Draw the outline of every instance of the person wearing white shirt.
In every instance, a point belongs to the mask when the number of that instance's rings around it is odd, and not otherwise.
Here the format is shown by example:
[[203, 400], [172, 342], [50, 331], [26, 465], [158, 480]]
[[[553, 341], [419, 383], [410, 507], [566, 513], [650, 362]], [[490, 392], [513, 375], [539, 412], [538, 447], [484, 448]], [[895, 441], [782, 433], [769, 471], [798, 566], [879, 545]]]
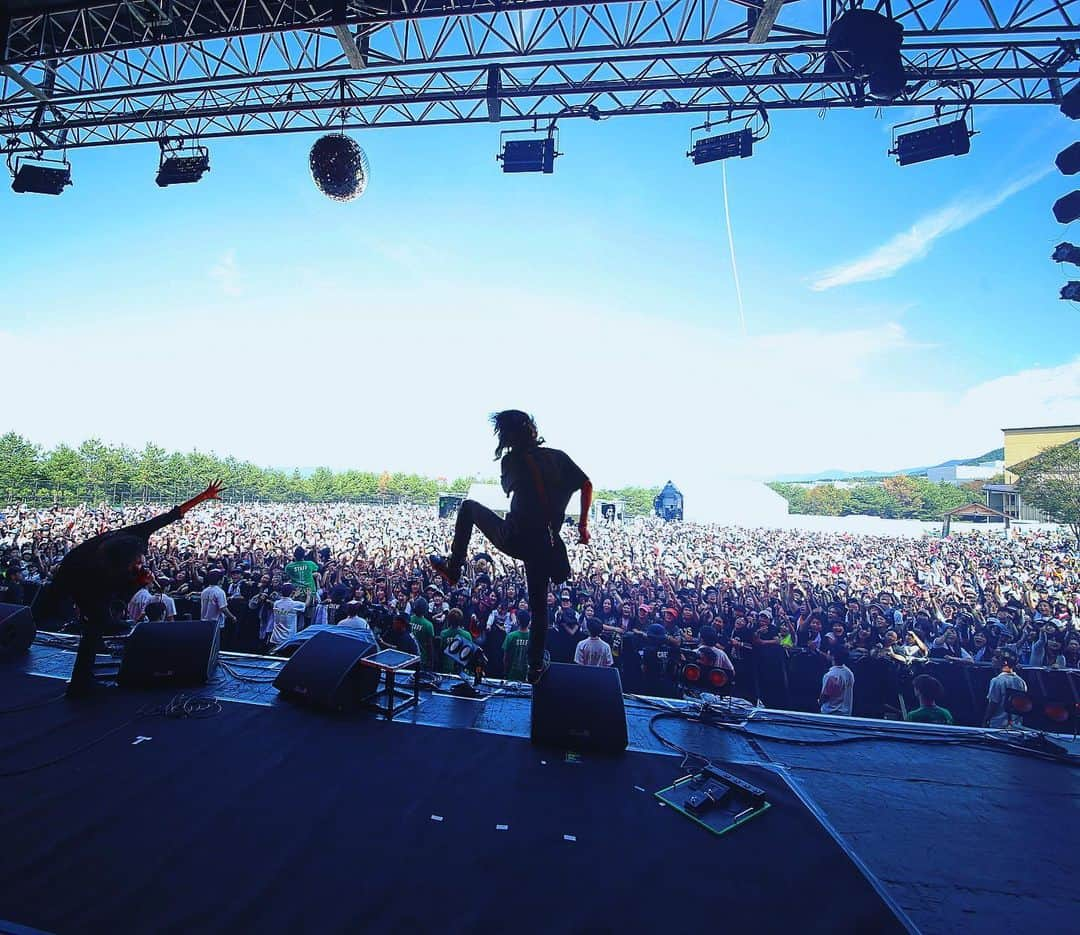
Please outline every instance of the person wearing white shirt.
[[273, 604], [272, 625], [270, 636], [271, 647], [277, 647], [298, 632], [297, 617], [304, 613], [307, 605], [303, 602], [292, 599], [294, 588], [290, 583], [284, 583], [280, 589], [281, 597]]
[[342, 608], [343, 618], [337, 622], [337, 626], [350, 628], [371, 634], [371, 637], [374, 642], [374, 636], [367, 621], [360, 615], [361, 605], [356, 602], [352, 602], [345, 604]]
[[216, 622], [220, 628], [224, 627], [226, 619], [235, 622], [235, 617], [229, 610], [227, 606], [227, 598], [224, 590], [220, 587], [221, 573], [217, 571], [211, 571], [207, 576], [207, 585], [202, 591], [200, 596], [201, 606], [201, 620], [211, 620]]
[[589, 620], [588, 627], [590, 636], [576, 645], [574, 660], [576, 664], [597, 667], [609, 667], [613, 665], [613, 657], [609, 644], [602, 639], [603, 625], [599, 618], [593, 618]]
[[833, 665], [823, 676], [821, 693], [819, 699], [821, 713], [849, 716], [852, 714], [853, 702], [854, 674], [846, 665], [849, 651], [841, 644], [837, 644], [830, 652]]
[[138, 623], [143, 619], [146, 607], [151, 601], [152, 597], [148, 588], [144, 586], [137, 591], [128, 602], [126, 613], [128, 619], [134, 623]]

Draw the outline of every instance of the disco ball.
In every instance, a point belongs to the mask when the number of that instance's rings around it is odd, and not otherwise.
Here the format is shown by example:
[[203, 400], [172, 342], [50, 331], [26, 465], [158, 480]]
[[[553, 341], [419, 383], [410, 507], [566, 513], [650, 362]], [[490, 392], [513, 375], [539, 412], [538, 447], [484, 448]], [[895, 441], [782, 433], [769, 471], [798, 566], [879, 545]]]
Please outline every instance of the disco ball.
[[362, 148], [351, 138], [342, 134], [328, 134], [317, 140], [312, 147], [309, 156], [309, 164], [314, 182], [321, 192], [331, 199], [346, 202], [359, 197], [365, 191], [370, 175], [368, 159]]

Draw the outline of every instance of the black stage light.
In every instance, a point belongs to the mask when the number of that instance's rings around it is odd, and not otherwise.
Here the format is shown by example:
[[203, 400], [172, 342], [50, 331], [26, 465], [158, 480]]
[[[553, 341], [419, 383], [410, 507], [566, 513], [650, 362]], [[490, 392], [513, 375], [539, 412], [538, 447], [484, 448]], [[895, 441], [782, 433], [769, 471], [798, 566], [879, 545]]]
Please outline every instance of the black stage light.
[[344, 202], [353, 200], [363, 194], [368, 183], [370, 172], [368, 160], [362, 148], [351, 138], [343, 134], [327, 134], [316, 141], [309, 154], [309, 165], [314, 182], [321, 192], [331, 199]]
[[1080, 302], [1080, 281], [1069, 281], [1066, 285], [1061, 288], [1060, 294], [1060, 298], [1064, 300], [1075, 301]]
[[951, 155], [964, 155], [970, 151], [970, 139], [972, 134], [968, 127], [965, 118], [930, 127], [897, 136], [895, 146], [891, 152], [897, 156], [898, 164], [904, 166]]
[[18, 193], [33, 193], [49, 195], [60, 195], [66, 187], [72, 185], [70, 164], [65, 160], [53, 160], [39, 157], [32, 159], [22, 158], [16, 159], [13, 168], [12, 190]]
[[1063, 224], [1069, 224], [1080, 218], [1080, 190], [1076, 190], [1057, 200], [1053, 207], [1053, 212], [1056, 219]]
[[1062, 97], [1060, 104], [1060, 109], [1062, 113], [1071, 119], [1080, 119], [1080, 81], [1067, 93]]
[[904, 29], [900, 23], [878, 12], [864, 9], [852, 9], [844, 12], [834, 20], [827, 33], [825, 67], [828, 72], [838, 72], [867, 82], [871, 97], [882, 100], [891, 100], [899, 96], [905, 88], [906, 80], [901, 53]]
[[1051, 259], [1056, 262], [1066, 262], [1080, 266], [1080, 248], [1068, 242], [1062, 242], [1056, 246]]
[[177, 184], [197, 183], [210, 168], [208, 149], [204, 146], [186, 145], [181, 141], [174, 144], [162, 141], [159, 167], [156, 177], [156, 184], [161, 187]]
[[490, 122], [498, 122], [501, 118], [501, 100], [499, 96], [501, 91], [501, 74], [499, 65], [493, 65], [488, 67], [487, 84], [487, 96], [488, 118]]
[[703, 138], [694, 142], [691, 151], [687, 154], [695, 165], [699, 165], [734, 157], [745, 158], [752, 155], [754, 139], [750, 128]]
[[554, 137], [550, 136], [543, 138], [516, 140], [505, 140], [502, 152], [498, 157], [502, 164], [502, 169], [506, 173], [540, 172], [551, 175], [556, 154]]
[[1062, 174], [1067, 175], [1072, 175], [1080, 171], [1080, 140], [1072, 144], [1057, 155], [1055, 162], [1057, 167]]

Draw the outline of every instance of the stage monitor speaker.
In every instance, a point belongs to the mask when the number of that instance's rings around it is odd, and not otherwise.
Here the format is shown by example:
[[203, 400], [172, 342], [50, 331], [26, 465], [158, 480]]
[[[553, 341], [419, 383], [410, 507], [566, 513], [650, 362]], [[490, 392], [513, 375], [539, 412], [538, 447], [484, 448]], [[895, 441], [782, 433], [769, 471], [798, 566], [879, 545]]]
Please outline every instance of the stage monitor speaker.
[[625, 750], [628, 744], [627, 726], [620, 675], [618, 669], [564, 664], [552, 664], [541, 680], [533, 689], [531, 739], [533, 743], [590, 752], [616, 753]]
[[36, 626], [32, 617], [30, 607], [25, 605], [0, 603], [0, 661], [10, 661], [18, 658], [27, 652], [36, 634]]
[[282, 694], [308, 703], [317, 707], [340, 711], [356, 710], [366, 698], [371, 697], [378, 689], [379, 669], [360, 664], [362, 659], [378, 651], [373, 643], [344, 634], [322, 632], [306, 641], [289, 659], [273, 683]]
[[148, 688], [163, 685], [189, 685], [206, 684], [216, 666], [219, 648], [219, 628], [215, 621], [142, 622], [135, 627], [127, 640], [117, 680], [122, 686]]

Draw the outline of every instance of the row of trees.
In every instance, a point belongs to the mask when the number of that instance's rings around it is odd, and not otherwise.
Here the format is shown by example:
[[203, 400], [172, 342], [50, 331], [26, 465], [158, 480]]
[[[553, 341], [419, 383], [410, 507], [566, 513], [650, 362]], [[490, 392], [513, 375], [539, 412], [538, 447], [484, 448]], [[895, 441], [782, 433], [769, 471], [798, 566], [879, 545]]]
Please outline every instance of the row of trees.
[[[56, 503], [145, 501], [179, 502], [214, 478], [221, 478], [227, 487], [226, 499], [286, 502], [314, 501], [407, 502], [434, 505], [440, 493], [464, 494], [477, 478], [437, 479], [414, 474], [348, 470], [339, 473], [322, 466], [309, 473], [265, 468], [233, 458], [195, 451], [187, 453], [171, 452], [151, 443], [139, 451], [90, 439], [75, 447], [63, 444], [47, 450], [11, 431], [0, 438], [0, 502]], [[657, 489], [628, 488], [618, 491], [599, 491], [597, 496], [624, 499], [628, 516], [650, 512]]]
[[792, 513], [838, 516], [849, 515], [868, 515], [892, 518], [905, 518], [937, 521], [946, 512], [974, 501], [984, 501], [981, 481], [957, 486], [942, 482], [934, 483], [923, 477], [902, 475], [873, 482], [857, 482], [841, 487], [829, 482], [807, 487], [788, 483], [773, 483], [768, 485], [787, 500]]

